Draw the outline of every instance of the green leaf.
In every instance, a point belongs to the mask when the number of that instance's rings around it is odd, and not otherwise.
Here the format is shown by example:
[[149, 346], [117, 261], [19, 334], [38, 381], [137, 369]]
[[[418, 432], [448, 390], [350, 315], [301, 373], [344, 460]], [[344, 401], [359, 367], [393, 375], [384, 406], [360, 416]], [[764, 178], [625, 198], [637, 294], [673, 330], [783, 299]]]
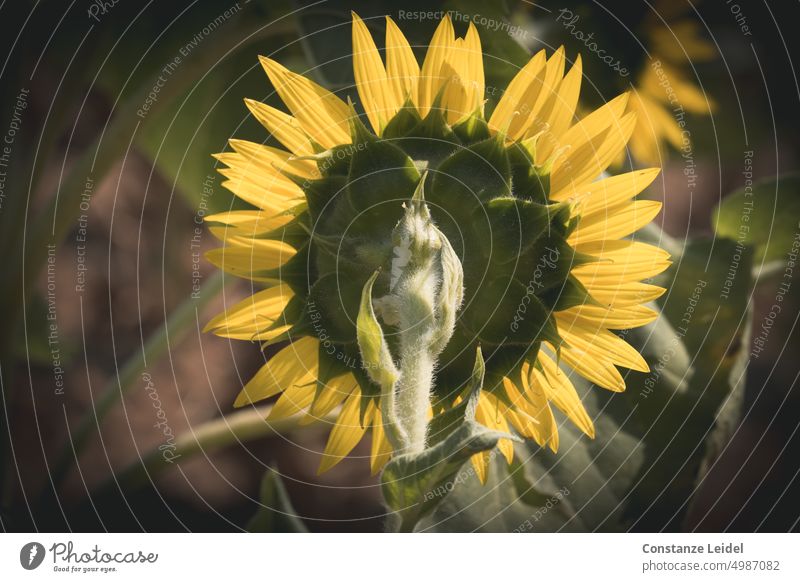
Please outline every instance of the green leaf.
[[[671, 267], [666, 276], [669, 295], [662, 298], [662, 316], [669, 325], [654, 329], [651, 337], [633, 334], [627, 338], [646, 358], [651, 370], [648, 374], [630, 373], [626, 375], [627, 390], [621, 397], [609, 399], [608, 412], [618, 419], [627, 419], [625, 428], [645, 442], [646, 456], [637, 480], [629, 493], [626, 514], [638, 528], [675, 530], [680, 528], [698, 480], [726, 442], [741, 410], [741, 397], [744, 385], [741, 371], [749, 355], [750, 306], [752, 251], [730, 239], [692, 241], [685, 247], [680, 260]], [[669, 367], [672, 360], [681, 361], [686, 353], [690, 365], [682, 370]]]
[[293, 508], [288, 494], [276, 469], [270, 469], [264, 475], [260, 487], [259, 509], [246, 525], [247, 532], [268, 533], [308, 533], [308, 530]]
[[588, 438], [556, 412], [560, 438], [559, 452], [555, 454], [530, 442], [515, 448], [516, 461], [509, 467], [501, 455], [496, 455], [489, 469], [489, 479], [484, 486], [475, 476], [460, 482], [430, 517], [421, 522], [419, 530], [446, 532], [480, 531], [489, 532], [529, 532], [619, 530], [624, 528], [622, 518], [625, 491], [634, 480], [644, 455], [641, 441], [622, 430], [612, 418], [602, 415], [595, 388], [573, 375], [572, 380], [589, 413], [595, 420], [597, 434], [594, 440]]
[[381, 478], [382, 489], [386, 503], [395, 513], [401, 531], [412, 531], [419, 520], [433, 511], [450, 490], [471, 472], [460, 469], [474, 454], [494, 448], [501, 438], [519, 440], [512, 435], [488, 429], [474, 420], [475, 409], [483, 381], [484, 368], [481, 353], [478, 349], [469, 395], [463, 408], [458, 408], [464, 415], [457, 419], [451, 416], [445, 421], [441, 420], [430, 428], [437, 443], [418, 454], [406, 454], [395, 457], [386, 465]]
[[463, 422], [465, 418], [474, 419], [479, 396], [484, 383], [485, 371], [485, 364], [480, 346], [476, 351], [476, 358], [468, 385], [465, 390], [466, 396], [460, 403], [433, 417], [430, 421], [428, 427], [428, 445], [433, 446], [439, 444], [455, 431]]
[[387, 386], [392, 387], [397, 380], [399, 373], [395, 366], [384, 338], [383, 332], [373, 310], [372, 301], [372, 292], [373, 284], [381, 271], [375, 271], [364, 286], [361, 295], [360, 306], [357, 318], [357, 337], [364, 367], [367, 373], [373, 381], [382, 387]]
[[713, 222], [718, 237], [726, 237], [756, 249], [754, 260], [767, 262], [786, 259], [787, 254], [791, 252], [797, 253], [800, 240], [798, 217], [800, 217], [800, 174], [792, 174], [760, 182], [737, 191], [724, 198], [715, 210]]

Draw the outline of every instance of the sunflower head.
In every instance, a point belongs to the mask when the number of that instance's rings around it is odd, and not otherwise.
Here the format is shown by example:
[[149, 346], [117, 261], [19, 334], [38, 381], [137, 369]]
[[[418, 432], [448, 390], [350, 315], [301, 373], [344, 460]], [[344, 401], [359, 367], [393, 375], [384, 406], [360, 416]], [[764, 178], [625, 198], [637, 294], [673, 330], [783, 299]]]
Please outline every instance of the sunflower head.
[[[280, 394], [270, 416], [301, 415], [301, 422], [313, 422], [340, 408], [320, 468], [325, 471], [349, 453], [371, 426], [373, 471], [379, 470], [399, 444], [387, 438], [385, 423], [415, 417], [424, 442], [426, 420], [464, 399], [479, 346], [485, 359], [485, 381], [475, 413], [479, 423], [532, 439], [555, 451], [559, 443], [553, 404], [591, 437], [595, 430], [568, 376], [573, 371], [602, 387], [620, 392], [626, 386], [617, 366], [647, 371], [641, 355], [611, 331], [652, 322], [656, 313], [642, 306], [664, 290], [642, 282], [668, 266], [668, 256], [657, 248], [624, 238], [654, 219], [660, 204], [632, 199], [658, 175], [655, 168], [603, 179], [603, 172], [625, 147], [635, 124], [624, 94], [578, 121], [575, 115], [581, 80], [580, 56], [568, 69], [563, 48], [548, 57], [542, 50], [514, 77], [490, 115], [485, 114], [483, 60], [479, 36], [473, 25], [458, 39], [448, 16], [438, 26], [421, 67], [399, 28], [387, 16], [385, 50], [378, 51], [364, 22], [353, 14], [353, 58], [357, 95], [366, 123], [353, 105], [266, 57], [261, 63], [289, 113], [249, 100], [248, 108], [286, 149], [232, 139], [232, 152], [219, 154], [226, 186], [255, 209], [209, 216], [212, 232], [226, 243], [207, 257], [221, 269], [264, 285], [264, 289], [213, 319], [207, 328], [222, 336], [284, 346], [246, 385], [234, 404], [241, 406]], [[381, 394], [381, 384], [391, 381], [397, 408]], [[485, 478], [487, 454], [473, 459], [479, 476]], [[379, 337], [379, 349], [364, 351], [366, 337]], [[501, 440], [500, 450], [511, 461], [511, 443]], [[373, 366], [383, 357], [380, 374]], [[427, 385], [415, 378], [427, 374]]]

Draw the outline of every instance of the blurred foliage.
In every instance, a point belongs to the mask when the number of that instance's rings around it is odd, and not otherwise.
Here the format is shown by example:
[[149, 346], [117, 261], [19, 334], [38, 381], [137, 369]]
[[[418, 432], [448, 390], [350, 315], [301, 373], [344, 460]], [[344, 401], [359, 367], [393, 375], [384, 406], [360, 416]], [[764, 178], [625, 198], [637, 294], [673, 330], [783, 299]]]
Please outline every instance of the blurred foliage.
[[729, 238], [755, 249], [754, 262], [784, 261], [793, 249], [793, 244], [800, 231], [800, 174], [783, 175], [778, 179], [769, 179], [741, 189], [724, 198], [715, 210], [713, 220], [718, 236]]
[[282, 533], [306, 533], [308, 530], [298, 516], [292, 505], [279, 473], [275, 467], [265, 473], [261, 481], [259, 499], [260, 508], [247, 524], [246, 531], [253, 533], [263, 532]]

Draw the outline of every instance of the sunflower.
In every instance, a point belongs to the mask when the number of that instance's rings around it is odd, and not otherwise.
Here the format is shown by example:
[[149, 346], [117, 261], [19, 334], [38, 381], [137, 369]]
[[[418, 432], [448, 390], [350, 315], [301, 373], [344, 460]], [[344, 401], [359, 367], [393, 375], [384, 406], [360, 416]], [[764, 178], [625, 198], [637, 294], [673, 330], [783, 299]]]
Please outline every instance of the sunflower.
[[686, 123], [684, 117], [686, 113], [706, 115], [713, 111], [715, 104], [699, 87], [689, 79], [685, 69], [696, 62], [705, 62], [714, 58], [715, 52], [713, 44], [703, 38], [698, 21], [685, 16], [691, 5], [664, 1], [660, 1], [646, 19], [645, 32], [650, 57], [640, 70], [635, 90], [629, 102], [629, 110], [637, 114], [637, 122], [630, 140], [631, 152], [638, 161], [648, 164], [658, 164], [662, 158], [661, 150], [666, 142], [677, 150], [686, 150], [691, 147], [688, 134], [683, 131]]
[[[644, 372], [649, 368], [638, 352], [611, 331], [647, 325], [657, 314], [643, 305], [661, 295], [664, 289], [644, 282], [669, 266], [669, 255], [659, 248], [625, 238], [651, 221], [660, 210], [660, 203], [633, 199], [659, 174], [656, 168], [603, 178], [605, 169], [625, 147], [637, 123], [625, 93], [577, 122], [575, 115], [582, 75], [580, 56], [568, 69], [563, 46], [550, 56], [541, 50], [515, 76], [489, 116], [484, 110], [484, 71], [480, 37], [471, 23], [464, 37], [457, 38], [449, 16], [442, 19], [420, 66], [400, 28], [387, 16], [385, 49], [379, 52], [364, 22], [353, 13], [353, 62], [358, 99], [371, 131], [350, 103], [271, 59], [260, 58], [265, 72], [289, 112], [246, 99], [247, 108], [285, 149], [231, 139], [231, 151], [217, 155], [227, 188], [255, 208], [208, 216], [211, 232], [225, 243], [207, 254], [208, 259], [226, 272], [265, 287], [213, 319], [206, 328], [221, 336], [280, 348], [245, 385], [233, 404], [239, 408], [278, 395], [267, 420], [297, 416], [301, 425], [337, 415], [318, 469], [323, 472], [340, 462], [371, 429], [371, 470], [376, 474], [392, 456], [378, 389], [367, 374], [359, 351], [356, 325], [363, 288], [374, 281], [375, 297], [388, 294], [396, 251], [391, 236], [409, 202], [423, 186], [431, 218], [453, 248], [463, 267], [464, 300], [452, 336], [438, 359], [428, 415], [440, 414], [464, 398], [478, 345], [485, 356], [486, 375], [475, 418], [488, 427], [514, 432], [556, 452], [559, 443], [554, 405], [591, 438], [595, 428], [566, 372], [570, 369], [600, 387], [619, 392], [626, 387], [618, 366]], [[485, 481], [489, 453], [473, 456], [475, 471]], [[498, 450], [511, 462], [512, 443], [501, 440]], [[382, 327], [391, 331], [393, 323], [384, 309]]]

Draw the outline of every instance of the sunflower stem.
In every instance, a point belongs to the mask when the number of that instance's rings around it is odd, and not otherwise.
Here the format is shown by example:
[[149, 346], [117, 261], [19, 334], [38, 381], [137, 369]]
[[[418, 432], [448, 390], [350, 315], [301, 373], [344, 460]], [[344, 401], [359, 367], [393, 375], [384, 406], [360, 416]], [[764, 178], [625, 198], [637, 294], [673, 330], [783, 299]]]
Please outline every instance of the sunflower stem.
[[[198, 453], [209, 454], [231, 445], [284, 433], [297, 427], [297, 421], [294, 417], [273, 421], [266, 420], [272, 409], [272, 405], [252, 407], [210, 420], [178, 436], [176, 440], [174, 453], [166, 457], [160, 448], [153, 449], [120, 471], [116, 475], [98, 488], [100, 494], [116, 490], [131, 491], [152, 482], [156, 475], [171, 467], [185, 462]], [[320, 420], [331, 422], [335, 417], [335, 413], [330, 413]]]
[[406, 450], [409, 445], [409, 436], [401, 424], [397, 413], [396, 392], [396, 383], [382, 385], [380, 405], [385, 424], [384, 430], [393, 450], [397, 451]]
[[400, 376], [398, 381], [396, 402], [398, 421], [407, 438], [406, 453], [419, 453], [423, 451], [426, 443], [428, 410], [430, 409], [435, 365], [436, 361], [431, 355], [426, 344], [430, 334], [417, 334], [411, 331], [401, 335], [401, 343], [404, 344], [401, 357]]

